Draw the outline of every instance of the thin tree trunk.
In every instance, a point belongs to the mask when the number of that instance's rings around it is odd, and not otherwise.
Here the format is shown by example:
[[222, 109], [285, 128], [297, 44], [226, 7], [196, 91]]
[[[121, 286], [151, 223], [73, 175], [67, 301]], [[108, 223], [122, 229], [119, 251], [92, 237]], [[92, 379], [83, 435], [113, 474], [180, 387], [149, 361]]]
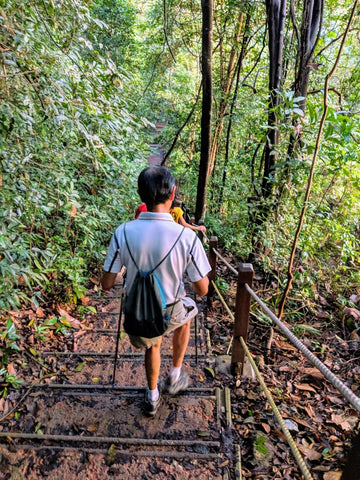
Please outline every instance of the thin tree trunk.
[[211, 144], [211, 129], [212, 107], [212, 100], [213, 96], [212, 89], [212, 34], [213, 12], [213, 0], [202, 0], [202, 14], [203, 18], [202, 25], [202, 79], [203, 85], [202, 106], [201, 129], [201, 146], [199, 172], [197, 190], [197, 195], [195, 217], [196, 222], [204, 217], [206, 209], [206, 196], [209, 177], [209, 164]]
[[168, 26], [167, 13], [167, 9], [166, 0], [163, 0], [163, 29], [164, 33], [165, 41], [167, 45], [172, 58], [176, 64], [176, 59], [173, 52], [169, 42], [167, 30]]
[[173, 150], [182, 131], [188, 123], [190, 120], [194, 112], [198, 102], [200, 95], [202, 85], [202, 81], [200, 83], [195, 101], [185, 121], [181, 126], [177, 132], [175, 136], [171, 146], [165, 155], [163, 160], [160, 165], [165, 165], [168, 158]]
[[222, 91], [222, 97], [220, 103], [218, 116], [212, 141], [212, 144], [210, 156], [209, 173], [211, 175], [214, 169], [215, 159], [223, 129], [224, 121], [227, 112], [229, 95], [234, 79], [234, 70], [236, 58], [236, 46], [238, 45], [242, 28], [244, 13], [242, 12], [239, 17], [239, 19], [235, 30], [234, 41], [230, 54], [226, 75], [226, 77], [221, 79]]
[[232, 119], [237, 97], [239, 86], [240, 75], [242, 63], [245, 56], [245, 50], [249, 40], [249, 28], [251, 16], [250, 11], [248, 11], [245, 23], [244, 34], [242, 45], [238, 62], [236, 69], [236, 78], [235, 89], [233, 97], [231, 102], [229, 118], [227, 129], [225, 149], [225, 156], [222, 179], [222, 183], [220, 188], [219, 203], [219, 209], [222, 203], [227, 173], [227, 167], [229, 158], [230, 140], [230, 136], [232, 125]]
[[264, 167], [262, 186], [262, 195], [265, 199], [270, 196], [272, 192], [272, 178], [277, 157], [277, 146], [279, 137], [278, 122], [276, 110], [280, 103], [280, 98], [278, 93], [281, 89], [282, 71], [282, 65], [284, 38], [284, 30], [286, 11], [286, 0], [266, 0], [267, 17], [269, 33], [269, 54], [270, 58], [269, 87], [270, 97], [268, 115], [268, 122], [269, 128], [267, 134], [267, 140], [263, 151]]
[[[298, 41], [297, 66], [295, 76], [295, 98], [303, 97], [297, 103], [303, 112], [305, 112], [307, 98], [312, 56], [315, 48], [318, 42], [322, 24], [323, 14], [323, 0], [305, 0], [304, 5], [299, 39], [299, 31], [296, 23], [293, 0], [291, 2], [291, 16]], [[284, 176], [286, 178], [285, 182], [289, 183], [290, 173], [290, 160], [297, 156], [301, 143], [302, 136], [301, 119], [296, 119], [293, 123], [294, 129], [290, 136], [286, 160], [287, 164]], [[284, 183], [279, 195], [279, 201], [282, 195], [282, 190], [286, 187]]]

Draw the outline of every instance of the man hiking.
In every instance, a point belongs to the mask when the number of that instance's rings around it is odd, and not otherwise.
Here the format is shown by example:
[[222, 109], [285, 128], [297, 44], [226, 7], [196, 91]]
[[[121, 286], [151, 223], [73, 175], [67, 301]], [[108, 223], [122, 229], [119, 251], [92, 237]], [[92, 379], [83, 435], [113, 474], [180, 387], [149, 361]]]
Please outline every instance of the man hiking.
[[[193, 231], [183, 227], [174, 221], [169, 211], [175, 196], [175, 179], [167, 168], [155, 166], [144, 169], [140, 174], [138, 180], [138, 192], [142, 201], [147, 205], [147, 211], [140, 213], [138, 219], [119, 226], [112, 237], [104, 266], [104, 272], [102, 280], [102, 287], [107, 290], [113, 287], [117, 273], [125, 266], [127, 270], [125, 289], [125, 330], [129, 335], [132, 345], [145, 350], [145, 368], [148, 387], [145, 392], [144, 409], [147, 416], [154, 416], [159, 408], [161, 397], [161, 391], [158, 387], [161, 359], [160, 349], [163, 335], [173, 331], [173, 364], [165, 384], [168, 393], [173, 395], [187, 388], [189, 377], [181, 368], [190, 335], [190, 321], [197, 313], [196, 303], [186, 296], [182, 277], [186, 273], [196, 294], [203, 296], [207, 293], [209, 282], [207, 275], [211, 269], [201, 242]], [[165, 331], [156, 336], [143, 331], [133, 335], [133, 326], [126, 316], [126, 309], [132, 292], [148, 276], [154, 277], [150, 282], [155, 290], [160, 293], [163, 300], [164, 316], [158, 321], [165, 321]], [[140, 310], [143, 305], [136, 305]], [[155, 331], [160, 327], [156, 325]]]

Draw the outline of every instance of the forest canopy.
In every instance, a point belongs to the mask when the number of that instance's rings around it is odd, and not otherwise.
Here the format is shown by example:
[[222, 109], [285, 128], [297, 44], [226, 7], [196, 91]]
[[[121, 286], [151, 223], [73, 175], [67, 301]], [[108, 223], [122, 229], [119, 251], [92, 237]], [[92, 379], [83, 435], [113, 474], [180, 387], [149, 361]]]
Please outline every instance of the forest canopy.
[[[195, 212], [202, 142], [203, 95], [209, 86], [203, 83], [203, 2], [102, 0], [93, 1], [9, 0], [0, 2], [1, 89], [1, 210], [2, 214], [0, 266], [0, 309], [9, 310], [30, 303], [69, 301], [75, 304], [85, 293], [85, 284], [90, 274], [100, 270], [113, 227], [133, 217], [138, 202], [136, 176], [146, 164], [156, 121], [166, 123], [157, 141], [163, 145], [168, 166], [175, 172], [185, 204]], [[355, 2], [308, 0], [287, 2], [283, 0], [249, 1], [217, 0], [211, 7], [211, 124], [205, 214], [209, 235], [217, 235], [222, 245], [239, 260], [250, 260], [277, 281], [273, 301], [276, 306], [288, 277], [288, 264], [293, 249], [293, 299], [312, 302], [323, 289], [346, 301], [360, 284], [360, 174], [359, 92], [360, 82], [359, 47], [360, 34], [359, 11], [351, 17]], [[305, 204], [305, 213], [295, 248], [294, 237]], [[327, 89], [324, 82], [336, 64]], [[325, 107], [324, 127], [318, 136]]]

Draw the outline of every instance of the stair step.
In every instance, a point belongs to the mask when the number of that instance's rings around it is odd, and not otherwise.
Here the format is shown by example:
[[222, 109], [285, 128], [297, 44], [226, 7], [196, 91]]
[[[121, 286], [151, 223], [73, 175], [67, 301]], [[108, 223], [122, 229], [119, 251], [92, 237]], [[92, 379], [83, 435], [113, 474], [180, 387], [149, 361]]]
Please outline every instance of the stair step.
[[[224, 459], [219, 453], [212, 453], [204, 454], [191, 451], [179, 451], [144, 450], [139, 446], [128, 449], [110, 448], [113, 452], [113, 459], [109, 462], [109, 449], [101, 448], [83, 447], [77, 450], [72, 446], [49, 446], [45, 445], [37, 446], [25, 444], [15, 449], [11, 446], [0, 446], [0, 453], [7, 462], [13, 477], [18, 472], [17, 478], [36, 478], [31, 476], [33, 467], [38, 472], [37, 465], [41, 462], [44, 477], [52, 480], [75, 479], [80, 480], [95, 479], [108, 480], [119, 479], [123, 480], [146, 479], [167, 480], [171, 478], [178, 480], [223, 480], [223, 475], [218, 465], [222, 463]], [[19, 459], [26, 457], [24, 469], [28, 475], [23, 475], [19, 467]]]
[[[129, 397], [115, 391], [112, 395], [104, 395], [100, 392], [90, 397], [79, 392], [73, 392], [72, 396], [63, 395], [62, 391], [43, 391], [36, 392], [25, 401], [25, 407], [21, 411], [20, 417], [9, 419], [2, 423], [6, 431], [0, 431], [0, 437], [29, 440], [62, 442], [103, 443], [118, 445], [182, 446], [203, 445], [219, 447], [215, 416], [217, 411], [214, 398], [189, 396], [172, 396], [165, 394], [155, 419], [150, 419], [143, 414], [143, 391]], [[204, 441], [204, 432], [208, 433], [207, 437], [212, 439]], [[161, 438], [157, 437], [160, 431], [163, 432]]]

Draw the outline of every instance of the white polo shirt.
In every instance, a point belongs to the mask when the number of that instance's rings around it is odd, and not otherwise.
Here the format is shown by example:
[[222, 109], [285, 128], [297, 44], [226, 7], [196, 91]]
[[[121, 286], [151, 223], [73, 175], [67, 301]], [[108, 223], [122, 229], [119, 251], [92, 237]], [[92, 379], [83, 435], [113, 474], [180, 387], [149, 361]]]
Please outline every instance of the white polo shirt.
[[175, 300], [185, 297], [185, 291], [183, 283], [183, 276], [186, 272], [190, 281], [195, 282], [206, 276], [211, 269], [204, 248], [195, 233], [190, 229], [175, 223], [170, 213], [142, 212], [136, 220], [123, 224], [117, 228], [111, 240], [104, 266], [105, 272], [118, 273], [123, 265], [127, 268], [126, 288], [130, 289], [137, 272], [135, 265], [130, 256], [124, 237], [124, 228], [126, 224], [126, 235], [132, 256], [141, 271], [150, 271], [165, 257], [180, 235], [179, 239], [171, 253], [159, 267], [154, 272], [162, 287], [166, 300], [166, 304], [172, 304]]

